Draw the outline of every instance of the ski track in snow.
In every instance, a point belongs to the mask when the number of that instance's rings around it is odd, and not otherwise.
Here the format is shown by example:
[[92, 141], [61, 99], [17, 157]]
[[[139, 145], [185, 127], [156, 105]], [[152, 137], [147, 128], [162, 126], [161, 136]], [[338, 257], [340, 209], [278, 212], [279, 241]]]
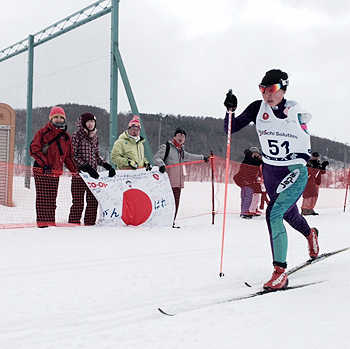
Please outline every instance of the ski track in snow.
[[[229, 215], [226, 222], [223, 277], [219, 277], [222, 230], [222, 216], [218, 215], [213, 226], [210, 215], [178, 221], [182, 229], [130, 227], [87, 227], [38, 229], [34, 228], [2, 230], [0, 236], [0, 349], [133, 348], [263, 348], [279, 347], [283, 342], [283, 348], [348, 348], [350, 343], [349, 324], [350, 304], [348, 300], [350, 251], [344, 252], [308, 267], [290, 276], [290, 285], [324, 280], [328, 282], [307, 287], [224, 304], [215, 303], [257, 291], [271, 276], [272, 270], [269, 240], [264, 216], [249, 221], [240, 219], [237, 215]], [[350, 246], [349, 213], [335, 209], [322, 211], [320, 216], [307, 218], [311, 226], [319, 228], [321, 253]], [[306, 240], [286, 224], [289, 238], [288, 264], [290, 268], [308, 258]], [[168, 318], [157, 311], [158, 306], [170, 313], [185, 312]], [[253, 287], [248, 289], [243, 282], [248, 281]]]

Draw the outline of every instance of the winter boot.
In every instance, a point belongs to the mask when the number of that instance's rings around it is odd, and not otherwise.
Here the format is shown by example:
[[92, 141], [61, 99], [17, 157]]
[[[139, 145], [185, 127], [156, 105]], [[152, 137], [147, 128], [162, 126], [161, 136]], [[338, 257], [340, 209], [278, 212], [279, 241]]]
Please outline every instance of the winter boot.
[[252, 219], [253, 216], [250, 214], [240, 214], [240, 217], [244, 219]]
[[310, 258], [312, 259], [316, 258], [319, 252], [318, 237], [318, 230], [315, 228], [311, 228], [310, 233], [307, 237], [309, 253]]
[[264, 289], [271, 291], [285, 288], [288, 284], [288, 277], [286, 271], [285, 273], [285, 268], [280, 267], [278, 266], [274, 266], [274, 271], [271, 278], [268, 282], [263, 285]]
[[312, 215], [311, 210], [309, 209], [302, 208], [301, 211], [301, 215], [305, 216], [310, 215]]
[[312, 215], [319, 215], [319, 213], [316, 213], [312, 208], [310, 211], [311, 216]]

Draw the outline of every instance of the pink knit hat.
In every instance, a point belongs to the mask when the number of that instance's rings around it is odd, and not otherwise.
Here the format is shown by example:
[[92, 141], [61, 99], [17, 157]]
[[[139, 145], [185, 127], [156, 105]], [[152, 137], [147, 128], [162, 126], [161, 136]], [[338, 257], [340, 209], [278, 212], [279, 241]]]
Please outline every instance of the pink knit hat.
[[139, 127], [137, 128], [141, 129], [141, 125], [140, 123], [139, 116], [135, 115], [129, 123], [128, 126], [128, 128], [135, 127]]
[[53, 117], [58, 116], [62, 116], [66, 121], [66, 115], [63, 109], [64, 108], [58, 107], [53, 107], [50, 112], [49, 117], [49, 118], [51, 121]]

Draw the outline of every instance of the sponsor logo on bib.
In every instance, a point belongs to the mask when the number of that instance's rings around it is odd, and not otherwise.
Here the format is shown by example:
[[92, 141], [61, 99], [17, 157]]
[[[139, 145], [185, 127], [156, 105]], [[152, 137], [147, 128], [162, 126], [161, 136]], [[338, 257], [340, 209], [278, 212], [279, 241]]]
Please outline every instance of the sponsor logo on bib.
[[277, 194], [281, 193], [288, 188], [296, 181], [300, 174], [300, 170], [299, 169], [295, 169], [284, 178], [280, 183], [276, 191]]

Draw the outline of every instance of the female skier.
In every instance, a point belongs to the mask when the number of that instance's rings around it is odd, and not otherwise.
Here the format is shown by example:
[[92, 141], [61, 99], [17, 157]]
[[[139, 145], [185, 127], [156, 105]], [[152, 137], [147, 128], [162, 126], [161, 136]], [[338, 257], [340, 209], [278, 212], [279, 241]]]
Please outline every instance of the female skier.
[[[288, 279], [286, 271], [287, 264], [286, 262], [288, 243], [287, 235], [283, 220], [287, 222], [295, 229], [305, 236], [308, 242], [309, 256], [314, 259], [319, 253], [318, 238], [318, 230], [310, 227], [304, 217], [299, 213], [296, 203], [303, 192], [308, 178], [308, 173], [306, 165], [311, 153], [310, 140], [307, 124], [311, 120], [311, 115], [303, 111], [297, 102], [284, 99], [288, 84], [288, 74], [278, 69], [274, 69], [267, 72], [259, 85], [263, 100], [254, 101], [237, 117], [232, 117], [231, 133], [237, 132], [250, 123], [254, 121], [262, 150], [263, 170], [264, 183], [270, 199], [266, 213], [266, 219], [269, 232], [273, 259], [274, 271], [270, 280], [263, 285], [266, 290], [274, 290], [283, 288], [288, 285]], [[234, 111], [237, 106], [237, 98], [230, 91], [226, 96], [224, 104], [228, 111]], [[228, 131], [229, 114], [227, 111], [224, 122], [224, 127], [226, 134]]]

